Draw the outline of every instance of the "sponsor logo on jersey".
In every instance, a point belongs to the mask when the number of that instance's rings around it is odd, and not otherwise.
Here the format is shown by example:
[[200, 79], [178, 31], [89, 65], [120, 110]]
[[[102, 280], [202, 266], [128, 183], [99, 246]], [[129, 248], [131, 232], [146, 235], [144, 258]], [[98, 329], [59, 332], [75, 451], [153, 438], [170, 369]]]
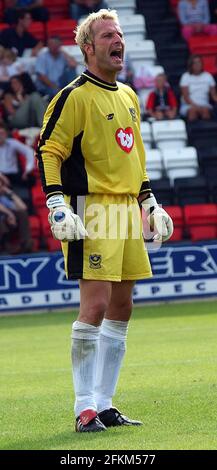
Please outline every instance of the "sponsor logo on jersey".
[[128, 153], [132, 150], [134, 143], [134, 138], [133, 129], [130, 127], [128, 127], [124, 129], [122, 128], [118, 128], [115, 135], [116, 139], [117, 142], [119, 146], [124, 152]]
[[110, 113], [112, 114], [107, 114], [106, 116], [107, 120], [112, 120], [114, 116], [114, 113]]
[[137, 119], [136, 116], [136, 112], [135, 108], [129, 108], [130, 113], [132, 117], [132, 119], [135, 123]]
[[98, 269], [101, 268], [101, 262], [102, 258], [101, 255], [97, 254], [91, 254], [89, 257], [89, 264], [90, 268], [94, 269]]

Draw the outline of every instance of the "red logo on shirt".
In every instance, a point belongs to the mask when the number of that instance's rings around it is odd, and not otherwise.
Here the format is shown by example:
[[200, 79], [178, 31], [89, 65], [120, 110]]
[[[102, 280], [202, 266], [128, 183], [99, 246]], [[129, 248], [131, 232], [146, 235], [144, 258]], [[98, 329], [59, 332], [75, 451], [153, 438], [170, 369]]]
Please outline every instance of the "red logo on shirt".
[[127, 153], [128, 153], [131, 151], [134, 144], [134, 138], [133, 131], [131, 127], [127, 127], [126, 129], [121, 128], [117, 129], [116, 134], [115, 133], [116, 140], [121, 149]]

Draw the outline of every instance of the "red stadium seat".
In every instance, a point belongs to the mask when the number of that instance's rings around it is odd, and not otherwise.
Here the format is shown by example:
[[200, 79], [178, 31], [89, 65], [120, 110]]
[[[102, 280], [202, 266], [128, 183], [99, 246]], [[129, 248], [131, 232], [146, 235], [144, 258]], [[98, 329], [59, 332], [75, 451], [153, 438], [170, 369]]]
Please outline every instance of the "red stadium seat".
[[56, 20], [51, 20], [47, 22], [47, 37], [52, 36], [58, 36], [62, 39], [62, 43], [70, 45], [75, 44], [74, 38], [75, 36], [74, 32], [73, 32], [77, 24], [78, 23], [74, 20], [70, 19], [60, 19]]
[[48, 8], [50, 15], [51, 18], [58, 18], [58, 20], [64, 18], [68, 18], [69, 16], [69, 0], [44, 0], [44, 6]]
[[57, 251], [61, 250], [61, 245], [60, 241], [56, 240], [51, 236], [52, 237], [47, 238], [47, 246], [49, 251]]
[[48, 214], [49, 212], [45, 205], [44, 206], [38, 210], [38, 214], [40, 221], [41, 230], [42, 236], [46, 237], [50, 237], [52, 235], [51, 232], [50, 225], [48, 221]]
[[187, 226], [192, 241], [203, 240], [208, 239], [212, 239], [217, 237], [217, 204], [199, 204], [197, 205], [186, 205], [184, 208], [184, 213], [186, 228]]
[[38, 215], [40, 222], [40, 226], [41, 234], [43, 242], [43, 245], [47, 245], [46, 246], [49, 251], [58, 251], [61, 249], [61, 245], [59, 241], [55, 240], [52, 235], [50, 225], [48, 221], [48, 216], [49, 210], [45, 207], [43, 208], [39, 208], [38, 211]]
[[174, 11], [175, 10], [176, 10], [178, 4], [180, 0], [169, 0], [170, 2], [170, 4]]
[[29, 221], [31, 234], [32, 238], [39, 238], [40, 236], [41, 229], [40, 228], [40, 220], [38, 216], [29, 216]]
[[9, 25], [6, 23], [0, 23], [0, 32], [4, 30], [5, 29], [9, 28]]
[[37, 21], [38, 22], [34, 21], [36, 22], [32, 22], [29, 28], [29, 31], [35, 38], [44, 42], [46, 41], [46, 36], [45, 23]]
[[40, 219], [36, 216], [29, 216], [29, 221], [31, 237], [33, 242], [33, 251], [38, 251], [40, 244], [41, 229], [40, 226]]
[[178, 17], [178, 11], [177, 13], [178, 7], [177, 9], [179, 1], [180, 0], [170, 0], [170, 4], [172, 12]]
[[196, 35], [190, 38], [189, 41], [189, 47], [191, 52], [195, 54], [212, 54], [217, 53], [217, 36], [208, 36], [204, 34], [200, 35]]
[[217, 58], [216, 54], [212, 55], [203, 55], [202, 57], [204, 69], [207, 72], [211, 73], [212, 75], [216, 75], [217, 73]]
[[173, 221], [174, 227], [174, 231], [172, 236], [169, 241], [179, 241], [183, 239], [184, 231], [184, 217], [183, 210], [184, 209], [179, 206], [164, 206], [165, 209], [171, 217]]
[[38, 213], [39, 208], [44, 208], [46, 204], [46, 199], [44, 194], [42, 190], [40, 185], [37, 185], [33, 187], [32, 186], [31, 190], [33, 205], [37, 213]]
[[33, 244], [33, 252], [35, 252], [39, 250], [40, 246], [40, 239], [38, 238], [32, 238]]
[[189, 46], [189, 48], [192, 54], [199, 54], [201, 57], [203, 61], [204, 69], [209, 72], [213, 74], [217, 74], [217, 36], [198, 35], [190, 38], [188, 42]]
[[41, 183], [39, 168], [37, 166], [37, 164], [34, 170], [34, 175], [36, 180], [36, 184], [39, 186]]
[[0, 21], [2, 21], [4, 10], [4, 1], [2, 0], [0, 0]]

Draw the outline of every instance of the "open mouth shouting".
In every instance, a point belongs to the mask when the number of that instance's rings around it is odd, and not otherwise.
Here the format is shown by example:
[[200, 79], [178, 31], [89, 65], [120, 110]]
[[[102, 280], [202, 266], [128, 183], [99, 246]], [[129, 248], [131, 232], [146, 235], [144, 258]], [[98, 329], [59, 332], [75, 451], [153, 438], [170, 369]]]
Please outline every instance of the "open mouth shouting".
[[121, 48], [117, 48], [113, 50], [110, 55], [111, 56], [113, 61], [118, 64], [121, 64], [123, 60], [123, 49]]

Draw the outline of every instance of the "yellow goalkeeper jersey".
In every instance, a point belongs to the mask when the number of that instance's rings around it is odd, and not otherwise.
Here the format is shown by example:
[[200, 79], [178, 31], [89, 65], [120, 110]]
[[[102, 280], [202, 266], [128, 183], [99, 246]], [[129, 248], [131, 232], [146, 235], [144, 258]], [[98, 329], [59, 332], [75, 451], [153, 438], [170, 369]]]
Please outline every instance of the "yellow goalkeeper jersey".
[[86, 71], [56, 95], [49, 105], [46, 111], [37, 152], [37, 156], [44, 190], [48, 197], [55, 194], [62, 193], [73, 196], [91, 194], [130, 194], [137, 197], [140, 192], [150, 192], [149, 180], [145, 168], [145, 152], [140, 130], [140, 111], [137, 96], [131, 88], [124, 84], [117, 82], [111, 85]]

